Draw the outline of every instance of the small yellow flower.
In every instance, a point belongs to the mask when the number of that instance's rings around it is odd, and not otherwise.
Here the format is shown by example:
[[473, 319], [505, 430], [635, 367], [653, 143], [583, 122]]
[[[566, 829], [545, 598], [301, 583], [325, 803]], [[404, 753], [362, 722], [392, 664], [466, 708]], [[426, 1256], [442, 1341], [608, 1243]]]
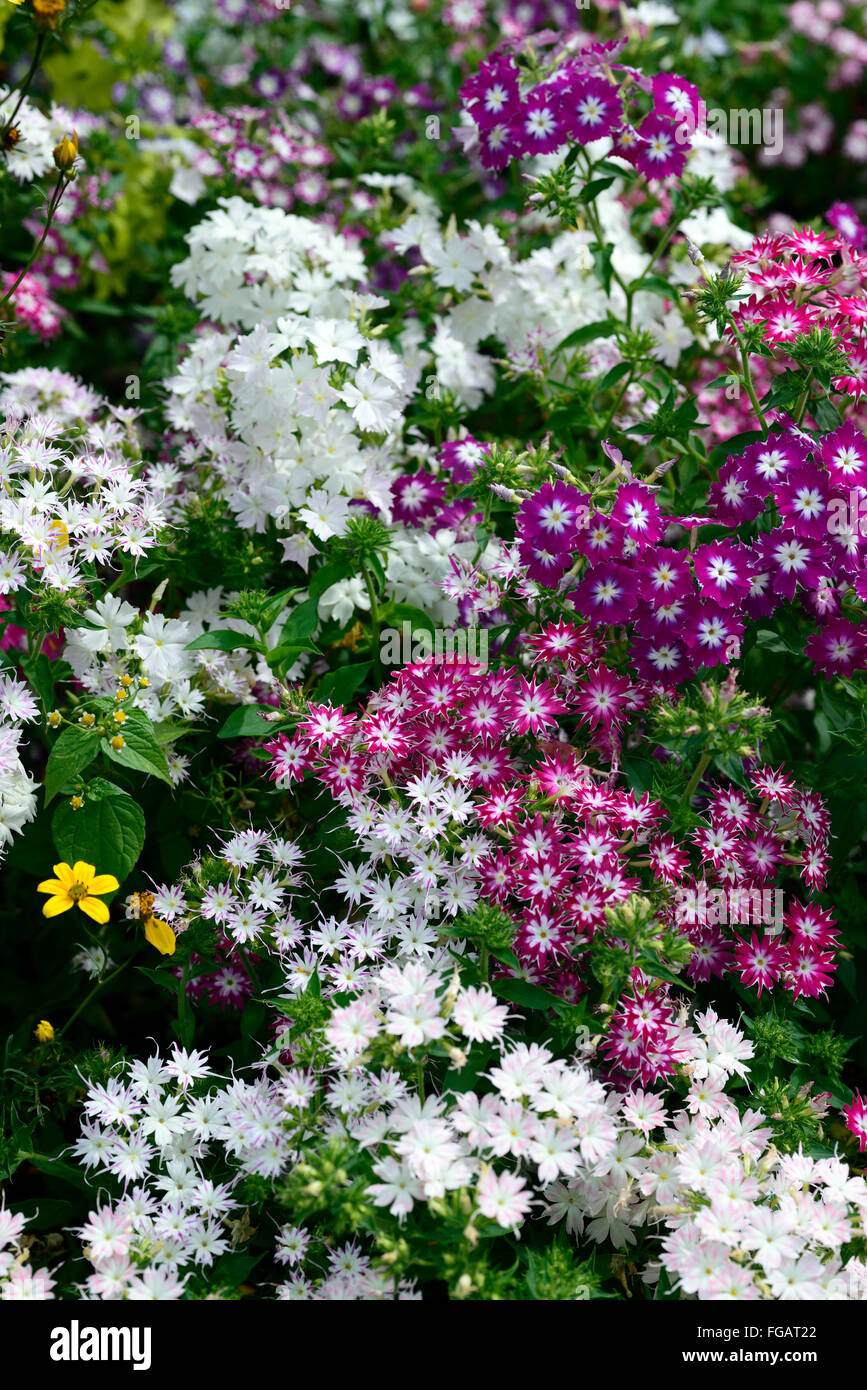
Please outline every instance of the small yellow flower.
[[148, 678], [140, 676], [138, 682], [138, 683], [141, 688], [145, 688], [149, 687], [150, 683]]
[[176, 937], [169, 924], [149, 914], [144, 921], [144, 930], [147, 941], [162, 954], [173, 955], [176, 947]]
[[33, 9], [38, 19], [50, 28], [54, 29], [57, 17], [66, 9], [66, 0], [32, 0]]
[[70, 800], [70, 805], [72, 809], [77, 810], [82, 808], [84, 804], [84, 799], [78, 795], [74, 795]]
[[109, 908], [98, 898], [119, 888], [118, 880], [111, 874], [97, 875], [95, 867], [83, 861], [78, 861], [72, 866], [65, 862], [53, 865], [56, 878], [43, 881], [37, 886], [37, 891], [51, 895], [43, 907], [43, 916], [54, 917], [76, 906], [97, 923], [103, 924], [109, 921]]
[[126, 722], [127, 716], [124, 710], [115, 710], [113, 713], [113, 720], [120, 725]]
[[77, 133], [73, 131], [71, 135], [65, 134], [53, 151], [55, 166], [63, 172], [69, 172], [74, 166], [78, 153], [78, 140]]
[[57, 710], [52, 710], [48, 716], [48, 722], [51, 728], [57, 728], [61, 722], [61, 713]]
[[55, 546], [59, 549], [63, 549], [69, 545], [69, 532], [65, 523], [60, 519], [55, 519], [50, 525], [49, 530], [52, 535]]
[[55, 1031], [51, 1023], [47, 1020], [40, 1020], [34, 1031], [34, 1035], [39, 1043], [45, 1043], [53, 1041], [55, 1036]]
[[129, 691], [124, 688], [119, 688], [115, 693], [114, 698], [118, 701], [125, 701], [128, 697]]
[[132, 678], [127, 674], [122, 675], [119, 684], [125, 687], [129, 687], [132, 683]]
[[115, 751], [119, 751], [125, 747], [126, 741], [119, 733], [110, 739], [110, 745]]
[[80, 715], [79, 723], [83, 726], [87, 728], [91, 727], [95, 722], [95, 716], [92, 712], [86, 711]]

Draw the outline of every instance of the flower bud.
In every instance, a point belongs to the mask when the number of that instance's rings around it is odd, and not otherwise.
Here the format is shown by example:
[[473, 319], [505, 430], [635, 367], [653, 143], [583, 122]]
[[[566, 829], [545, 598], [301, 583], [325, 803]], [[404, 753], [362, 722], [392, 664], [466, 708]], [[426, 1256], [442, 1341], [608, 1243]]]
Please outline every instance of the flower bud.
[[65, 134], [53, 151], [55, 166], [62, 172], [69, 175], [74, 171], [74, 167], [78, 154], [78, 139], [77, 134], [74, 130], [71, 134]]

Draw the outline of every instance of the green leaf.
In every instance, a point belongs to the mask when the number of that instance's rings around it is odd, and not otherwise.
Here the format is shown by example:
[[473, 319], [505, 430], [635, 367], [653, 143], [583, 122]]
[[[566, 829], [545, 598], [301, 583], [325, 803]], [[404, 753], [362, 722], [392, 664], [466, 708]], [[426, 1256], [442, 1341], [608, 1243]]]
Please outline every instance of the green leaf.
[[604, 247], [593, 241], [590, 246], [594, 261], [594, 267], [596, 275], [602, 285], [606, 295], [610, 295], [613, 272], [613, 258], [614, 243], [606, 243]]
[[711, 450], [708, 461], [710, 469], [714, 471], [718, 470], [730, 455], [736, 457], [749, 445], [764, 438], [761, 430], [745, 431], [734, 436]]
[[649, 274], [642, 279], [639, 277], [640, 283], [636, 281], [629, 287], [638, 292], [645, 292], [654, 293], [677, 303], [679, 296], [678, 289], [658, 275]]
[[153, 983], [167, 990], [174, 995], [177, 995], [178, 982], [175, 976], [168, 970], [161, 970], [138, 966], [135, 970], [146, 977]]
[[215, 1264], [210, 1274], [210, 1281], [215, 1288], [238, 1289], [265, 1255], [247, 1255], [236, 1252], [223, 1254]]
[[85, 1174], [83, 1170], [61, 1160], [27, 1152], [18, 1154], [19, 1162], [28, 1162], [40, 1171], [51, 1177], [59, 1179], [85, 1192], [89, 1192], [89, 1185]]
[[592, 201], [602, 192], [611, 186], [615, 181], [614, 177], [604, 177], [591, 180], [585, 185], [577, 196], [578, 203], [588, 203]]
[[328, 588], [343, 579], [351, 577], [355, 572], [344, 560], [336, 560], [328, 563], [320, 568], [311, 579], [309, 586], [309, 597], [317, 601]]
[[620, 380], [632, 369], [628, 362], [620, 362], [611, 367], [594, 389], [594, 393], [600, 393], [616, 383]]
[[831, 401], [823, 397], [812, 400], [809, 409], [814, 418], [819, 429], [822, 433], [830, 432], [841, 424], [841, 415]]
[[107, 301], [98, 300], [93, 298], [76, 300], [76, 312], [89, 313], [112, 317], [120, 317], [125, 312], [123, 308]]
[[61, 788], [90, 763], [98, 750], [100, 739], [94, 729], [86, 730], [77, 725], [68, 728], [63, 731], [52, 749], [47, 762], [45, 778], [45, 801], [46, 807]]
[[675, 985], [679, 988], [694, 992], [693, 986], [682, 976], [677, 974], [660, 961], [659, 957], [651, 950], [646, 948], [638, 951], [637, 958], [641, 963], [644, 973], [663, 980]]
[[557, 345], [556, 351], [561, 351], [573, 347], [580, 346], [588, 342], [613, 336], [616, 331], [616, 325], [610, 320], [593, 321], [573, 331]]
[[272, 707], [241, 706], [232, 711], [218, 732], [217, 738], [234, 738], [258, 736], [264, 736], [274, 732], [274, 725], [263, 718], [260, 710], [267, 709], [273, 714]]
[[95, 865], [99, 873], [111, 873], [121, 882], [129, 875], [140, 855], [145, 840], [145, 817], [138, 803], [125, 791], [102, 779], [94, 779], [88, 786], [83, 806], [76, 811], [66, 801], [57, 808], [52, 821], [52, 835], [59, 857], [70, 864], [80, 859]]
[[261, 643], [256, 639], [243, 634], [229, 630], [216, 630], [203, 634], [187, 644], [185, 650], [204, 650], [213, 649], [225, 652], [241, 649], [246, 649], [261, 652], [262, 648]]
[[165, 755], [159, 745], [151, 722], [142, 711], [131, 710], [126, 721], [118, 730], [125, 742], [121, 749], [114, 749], [107, 737], [100, 740], [100, 744], [107, 757], [122, 766], [156, 776], [170, 785], [171, 780]]
[[298, 586], [293, 586], [284, 589], [272, 597], [262, 610], [261, 625], [263, 631], [267, 631], [273, 626], [293, 595], [298, 592]]
[[24, 655], [20, 656], [20, 663], [25, 675], [41, 701], [44, 712], [49, 712], [54, 706], [54, 694], [55, 664], [45, 654], [40, 654], [34, 657]]
[[317, 600], [310, 598], [294, 608], [287, 619], [280, 634], [280, 645], [302, 642], [313, 636], [319, 626], [318, 607]]
[[161, 747], [172, 744], [185, 734], [191, 731], [192, 725], [169, 720], [165, 720], [152, 725], [156, 741]]
[[491, 984], [491, 989], [500, 997], [519, 1006], [530, 1010], [555, 1008], [563, 1003], [561, 999], [545, 990], [522, 979], [514, 978], [495, 979]]
[[426, 630], [432, 637], [436, 630], [435, 625], [430, 615], [419, 608], [407, 603], [393, 603], [386, 606], [381, 612], [381, 623], [383, 628], [390, 627], [401, 629], [403, 623], [409, 623], [411, 630], [417, 629]]
[[305, 653], [321, 654], [320, 649], [309, 643], [298, 643], [286, 644], [282, 643], [267, 652], [266, 659], [270, 668], [274, 671], [281, 673], [289, 668]]
[[318, 684], [314, 697], [316, 703], [330, 701], [334, 706], [347, 705], [359, 687], [363, 682], [372, 666], [371, 662], [351, 664], [334, 671], [327, 672]]

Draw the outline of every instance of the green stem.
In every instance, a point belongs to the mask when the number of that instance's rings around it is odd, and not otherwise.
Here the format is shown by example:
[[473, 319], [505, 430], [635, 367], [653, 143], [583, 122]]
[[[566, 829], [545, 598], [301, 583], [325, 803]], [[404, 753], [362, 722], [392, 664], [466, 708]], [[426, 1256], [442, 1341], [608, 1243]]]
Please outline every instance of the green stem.
[[20, 88], [18, 99], [10, 117], [5, 124], [0, 135], [4, 137], [12, 126], [24, 100], [38, 68], [39, 62], [46, 38], [46, 31], [41, 31], [38, 36], [33, 58], [30, 67]]
[[[636, 295], [641, 285], [653, 266], [666, 249], [682, 220], [689, 215], [689, 207], [682, 217], [672, 225], [668, 227], [656, 247], [638, 279], [630, 287], [630, 296]], [[626, 319], [629, 324], [630, 319]]]
[[699, 783], [701, 779], [711, 762], [711, 755], [705, 752], [701, 757], [683, 794], [680, 802], [689, 805]]
[[733, 318], [729, 314], [729, 322], [733, 333], [739, 346], [743, 377], [749, 397], [761, 428], [763, 436], [767, 437], [769, 428], [756, 394], [749, 364], [749, 357], [745, 343], [734, 322]]
[[57, 1036], [62, 1037], [70, 1026], [100, 991], [107, 985], [118, 977], [130, 963], [133, 957], [130, 957], [108, 976], [98, 982], [85, 998], [58, 1032]]
[[632, 383], [633, 377], [631, 368], [625, 379], [623, 386], [616, 399], [604, 423], [602, 430], [603, 437], [605, 437], [610, 429], [615, 415], [619, 409], [627, 390]]
[[381, 674], [380, 645], [380, 622], [379, 611], [375, 587], [369, 571], [364, 565], [362, 572], [370, 603], [371, 631], [371, 641], [376, 673], [378, 678]]
[[800, 425], [805, 415], [809, 399], [809, 394], [813, 376], [813, 370], [810, 368], [807, 376], [802, 394], [798, 402], [795, 413], [795, 424]]
[[178, 986], [178, 1013], [177, 1017], [179, 1034], [183, 1043], [183, 1025], [186, 1013], [187, 1001], [187, 987], [190, 971], [190, 962], [188, 959], [184, 965], [182, 977]]
[[32, 252], [28, 261], [11, 287], [0, 299], [0, 305], [8, 301], [15, 292], [25, 276], [33, 265], [44, 243], [67, 182], [64, 174], [61, 173], [58, 183], [51, 198], [47, 212], [45, 226], [39, 241]]

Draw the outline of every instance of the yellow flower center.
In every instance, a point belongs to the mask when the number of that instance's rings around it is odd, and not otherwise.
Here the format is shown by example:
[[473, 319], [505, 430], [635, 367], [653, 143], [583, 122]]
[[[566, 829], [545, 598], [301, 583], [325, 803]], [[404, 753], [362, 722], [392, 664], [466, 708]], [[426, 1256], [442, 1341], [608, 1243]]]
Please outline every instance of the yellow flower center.
[[68, 889], [68, 895], [74, 902], [78, 902], [80, 899], [88, 896], [89, 890], [88, 886], [79, 882], [74, 882]]

